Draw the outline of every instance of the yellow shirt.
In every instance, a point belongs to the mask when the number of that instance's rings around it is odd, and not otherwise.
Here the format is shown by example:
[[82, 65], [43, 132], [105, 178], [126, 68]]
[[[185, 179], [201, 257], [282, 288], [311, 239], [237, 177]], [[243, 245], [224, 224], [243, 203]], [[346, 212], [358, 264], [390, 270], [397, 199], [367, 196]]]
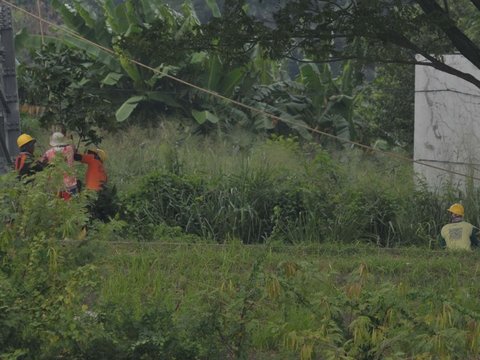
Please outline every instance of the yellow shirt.
[[441, 236], [445, 239], [446, 245], [448, 249], [467, 250], [471, 250], [471, 242], [470, 238], [472, 234], [474, 226], [469, 223], [464, 221], [459, 222], [447, 224], [441, 230]]

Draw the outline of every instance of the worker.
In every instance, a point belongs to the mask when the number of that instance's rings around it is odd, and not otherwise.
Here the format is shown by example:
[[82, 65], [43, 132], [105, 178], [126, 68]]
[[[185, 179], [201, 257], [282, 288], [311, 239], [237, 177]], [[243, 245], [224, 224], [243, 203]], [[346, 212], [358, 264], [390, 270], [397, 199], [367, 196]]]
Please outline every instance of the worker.
[[108, 221], [110, 217], [113, 217], [117, 210], [116, 197], [116, 187], [110, 188], [107, 182], [108, 178], [104, 166], [104, 164], [107, 159], [107, 155], [105, 151], [98, 148], [88, 150], [83, 154], [75, 154], [74, 159], [87, 165], [87, 168], [85, 176], [85, 189], [97, 192], [98, 195], [93, 203], [89, 204], [89, 210], [93, 218], [106, 222]]
[[[63, 133], [59, 132], [54, 132], [50, 137], [50, 144], [51, 148], [45, 152], [42, 158], [42, 162], [52, 163], [55, 158], [57, 154], [61, 154], [69, 167], [73, 168], [74, 164], [74, 149], [73, 145], [69, 144], [68, 140]], [[75, 175], [70, 172], [66, 172], [63, 177], [64, 189], [60, 191], [59, 196], [65, 200], [69, 200], [72, 196], [76, 194], [78, 190], [77, 185], [77, 180]]]
[[89, 149], [86, 153], [82, 154], [75, 153], [74, 160], [79, 161], [87, 165], [87, 168], [85, 176], [85, 188], [91, 190], [95, 191], [99, 191], [103, 189], [107, 182], [107, 177], [106, 172], [104, 167], [104, 163], [107, 157], [106, 153], [104, 150], [96, 148], [97, 149]]
[[34, 160], [34, 154], [36, 139], [25, 133], [20, 135], [17, 139], [17, 145], [20, 151], [15, 160], [15, 170], [18, 174], [19, 179], [30, 176], [44, 169], [44, 165], [42, 162]]
[[470, 250], [474, 247], [479, 247], [479, 242], [476, 235], [476, 228], [471, 224], [464, 220], [464, 206], [458, 203], [453, 203], [447, 211], [450, 213], [451, 218], [451, 222], [443, 226], [441, 230], [441, 234], [440, 245], [448, 249], [463, 250]]

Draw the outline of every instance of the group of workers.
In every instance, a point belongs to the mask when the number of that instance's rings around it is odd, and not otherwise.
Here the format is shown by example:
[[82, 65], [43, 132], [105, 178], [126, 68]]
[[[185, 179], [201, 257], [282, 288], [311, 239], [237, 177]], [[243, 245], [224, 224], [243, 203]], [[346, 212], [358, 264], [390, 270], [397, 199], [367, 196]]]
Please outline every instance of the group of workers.
[[[78, 153], [71, 140], [67, 138], [65, 129], [62, 131], [54, 131], [51, 135], [49, 141], [50, 148], [37, 160], [34, 155], [36, 139], [28, 134], [21, 134], [17, 139], [17, 144], [19, 149], [19, 153], [16, 158], [14, 166], [20, 180], [27, 182], [34, 180], [30, 177], [55, 162], [58, 157], [64, 160], [68, 167], [73, 168], [75, 160], [87, 165], [85, 176], [84, 187], [90, 190], [100, 193], [106, 189], [107, 181], [107, 175], [104, 166], [107, 156], [104, 150], [97, 148], [88, 149], [85, 153]], [[80, 191], [82, 182], [78, 180], [73, 171], [66, 171], [63, 175], [63, 185], [57, 195], [65, 200], [69, 200]]]

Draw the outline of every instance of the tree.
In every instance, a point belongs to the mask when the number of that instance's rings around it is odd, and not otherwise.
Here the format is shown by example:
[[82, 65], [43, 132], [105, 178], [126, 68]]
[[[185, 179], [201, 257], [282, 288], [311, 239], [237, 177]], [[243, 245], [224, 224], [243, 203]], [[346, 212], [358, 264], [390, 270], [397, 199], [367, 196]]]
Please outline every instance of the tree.
[[[283, 57], [297, 58], [299, 48], [315, 62], [336, 61], [347, 59], [356, 59], [366, 63], [391, 63], [418, 64], [432, 67], [440, 71], [462, 78], [480, 88], [480, 79], [471, 74], [463, 72], [444, 63], [440, 54], [455, 52], [459, 53], [480, 69], [480, 48], [475, 40], [478, 36], [478, 26], [472, 31], [472, 21], [480, 15], [480, 0], [465, 0], [459, 1], [441, 0], [291, 0], [273, 13], [274, 25], [260, 21], [242, 7], [246, 2], [226, 0], [223, 15], [202, 26], [204, 35], [218, 39], [218, 48], [227, 48], [234, 54], [240, 54], [245, 51], [246, 45], [260, 44], [269, 51], [271, 56], [278, 58]], [[424, 58], [415, 58], [419, 54]]]

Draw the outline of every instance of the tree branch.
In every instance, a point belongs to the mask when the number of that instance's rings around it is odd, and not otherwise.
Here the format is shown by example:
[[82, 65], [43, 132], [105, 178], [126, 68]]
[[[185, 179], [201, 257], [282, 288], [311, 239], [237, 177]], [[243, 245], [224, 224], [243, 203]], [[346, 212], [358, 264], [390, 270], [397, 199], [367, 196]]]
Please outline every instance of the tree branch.
[[453, 75], [473, 84], [480, 89], [480, 80], [474, 76], [454, 68], [440, 61], [430, 54], [421, 49], [404, 36], [403, 35], [393, 31], [389, 31], [381, 35], [387, 39], [392, 43], [396, 45], [405, 49], [408, 49], [422, 56], [430, 62], [432, 67], [443, 72]]
[[[455, 25], [453, 21], [443, 9], [439, 6], [435, 0], [416, 0], [424, 12], [426, 14], [436, 19], [436, 23], [447, 36], [458, 51], [478, 68], [480, 68], [480, 50], [476, 44], [472, 41]], [[474, 2], [478, 0], [470, 0]]]
[[376, 58], [374, 59], [365, 57], [353, 56], [338, 57], [321, 60], [313, 60], [299, 59], [295, 57], [290, 55], [285, 57], [287, 58], [300, 63], [315, 63], [319, 64], [326, 63], [331, 63], [350, 60], [360, 60], [370, 62], [390, 64], [416, 65], [432, 66], [432, 62], [418, 61], [413, 60], [409, 61], [407, 60], [391, 59], [380, 59]]
[[480, 11], [480, 0], [470, 0], [475, 7]]

